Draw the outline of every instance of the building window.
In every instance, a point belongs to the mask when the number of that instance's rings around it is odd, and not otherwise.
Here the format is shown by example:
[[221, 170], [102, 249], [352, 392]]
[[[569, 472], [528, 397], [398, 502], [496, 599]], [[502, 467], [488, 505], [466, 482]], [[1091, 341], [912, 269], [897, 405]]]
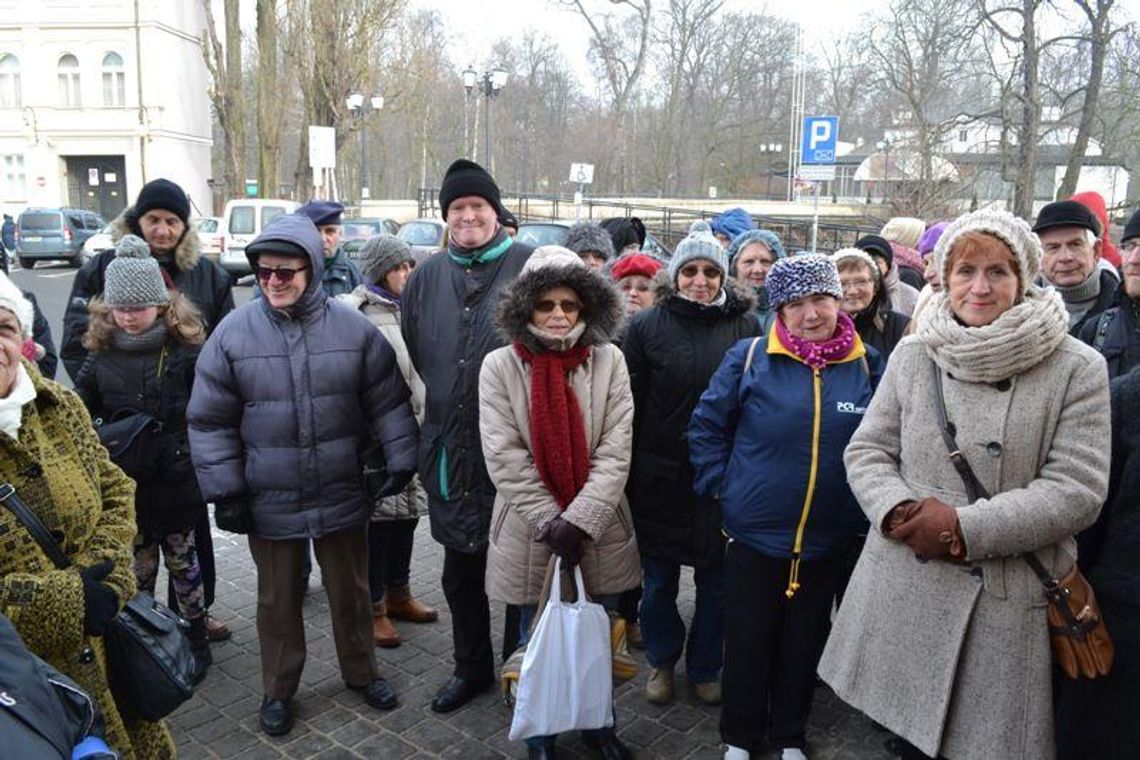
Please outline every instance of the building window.
[[968, 131], [965, 129], [960, 129], [958, 132], [958, 141], [962, 143], [967, 142], [968, 136]]
[[9, 199], [26, 199], [26, 179], [24, 167], [24, 154], [9, 154], [3, 156], [4, 178], [4, 198]]
[[103, 57], [102, 66], [103, 98], [104, 106], [113, 107], [120, 107], [125, 105], [125, 76], [123, 68], [123, 58], [115, 52], [109, 52]]
[[21, 107], [20, 63], [14, 55], [6, 54], [0, 57], [0, 108], [16, 108]]
[[80, 93], [80, 81], [79, 64], [77, 58], [71, 54], [65, 54], [60, 57], [57, 65], [59, 89], [59, 99], [61, 107], [77, 107], [81, 106]]

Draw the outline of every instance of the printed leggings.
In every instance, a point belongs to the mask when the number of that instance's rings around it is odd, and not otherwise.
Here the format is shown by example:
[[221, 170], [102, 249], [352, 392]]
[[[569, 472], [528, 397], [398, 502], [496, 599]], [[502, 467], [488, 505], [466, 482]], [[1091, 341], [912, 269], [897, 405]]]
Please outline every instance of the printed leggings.
[[204, 586], [195, 545], [195, 532], [192, 526], [181, 531], [160, 535], [150, 535], [138, 534], [135, 539], [133, 568], [139, 589], [154, 594], [158, 568], [159, 550], [161, 546], [166, 568], [172, 580], [181, 616], [188, 620], [196, 620], [205, 614]]

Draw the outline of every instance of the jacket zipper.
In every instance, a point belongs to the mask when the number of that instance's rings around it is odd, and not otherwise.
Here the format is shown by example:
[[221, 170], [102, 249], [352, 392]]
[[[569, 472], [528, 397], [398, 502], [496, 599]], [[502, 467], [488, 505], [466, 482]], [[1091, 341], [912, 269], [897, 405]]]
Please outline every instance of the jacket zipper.
[[788, 585], [785, 591], [786, 598], [791, 599], [800, 586], [799, 580], [800, 556], [802, 551], [803, 537], [812, 504], [815, 484], [818, 470], [818, 461], [821, 419], [821, 375], [819, 369], [813, 369], [813, 383], [814, 411], [812, 441], [811, 464], [808, 483], [803, 506], [795, 537]]

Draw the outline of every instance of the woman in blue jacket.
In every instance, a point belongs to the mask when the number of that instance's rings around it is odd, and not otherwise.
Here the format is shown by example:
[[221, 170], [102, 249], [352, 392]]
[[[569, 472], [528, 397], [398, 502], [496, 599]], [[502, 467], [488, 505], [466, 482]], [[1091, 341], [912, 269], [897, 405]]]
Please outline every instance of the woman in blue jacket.
[[727, 760], [745, 759], [768, 738], [784, 760], [804, 759], [805, 729], [811, 704], [816, 665], [826, 639], [832, 599], [844, 575], [845, 551], [863, 528], [864, 518], [846, 482], [842, 454], [870, 399], [883, 365], [877, 353], [863, 345], [851, 319], [838, 308], [842, 294], [836, 267], [825, 255], [802, 255], [776, 261], [767, 279], [768, 296], [778, 316], [766, 336], [738, 341], [727, 354], [693, 412], [688, 434], [696, 492], [719, 499], [728, 543], [724, 563], [726, 621], [721, 734], [728, 747]]

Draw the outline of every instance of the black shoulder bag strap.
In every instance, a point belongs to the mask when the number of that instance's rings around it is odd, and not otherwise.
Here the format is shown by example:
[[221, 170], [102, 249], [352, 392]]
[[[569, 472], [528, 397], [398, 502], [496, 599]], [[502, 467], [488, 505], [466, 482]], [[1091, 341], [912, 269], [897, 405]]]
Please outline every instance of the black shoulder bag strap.
[[48, 529], [34, 512], [17, 494], [13, 485], [4, 482], [0, 487], [0, 501], [16, 518], [27, 530], [32, 537], [58, 569], [65, 569], [71, 566], [71, 561], [63, 551]]
[[[964, 484], [968, 498], [972, 501], [982, 498], [990, 498], [990, 494], [977, 478], [968, 461], [960, 450], [955, 438], [955, 428], [948, 418], [943, 389], [941, 371], [935, 362], [931, 361], [930, 365], [936, 398], [936, 408], [941, 435], [949, 452], [949, 457]], [[1050, 574], [1033, 553], [1027, 552], [1021, 555], [1031, 568], [1045, 587], [1047, 594], [1057, 591], [1058, 583]]]

